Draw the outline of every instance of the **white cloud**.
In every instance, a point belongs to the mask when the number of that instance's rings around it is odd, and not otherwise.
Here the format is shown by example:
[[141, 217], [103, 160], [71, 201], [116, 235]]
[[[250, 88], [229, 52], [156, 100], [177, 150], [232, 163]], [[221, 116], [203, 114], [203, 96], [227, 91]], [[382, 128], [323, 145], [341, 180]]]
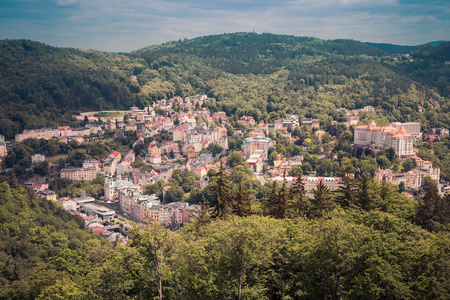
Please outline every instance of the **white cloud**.
[[[423, 5], [419, 2], [403, 4], [395, 0], [282, 0], [278, 1], [266, 0], [217, 0], [213, 1], [199, 0], [184, 1], [177, 0], [56, 0], [50, 8], [40, 8], [43, 12], [38, 18], [30, 20], [23, 19], [11, 21], [0, 19], [0, 27], [6, 29], [0, 34], [0, 38], [28, 38], [42, 41], [53, 45], [113, 51], [130, 51], [143, 46], [184, 38], [191, 38], [204, 35], [243, 31], [267, 32], [305, 36], [313, 36], [326, 39], [339, 38], [351, 38], [364, 41], [416, 44], [439, 39], [450, 39], [450, 20], [448, 4], [443, 0], [438, 0]], [[51, 19], [45, 17], [45, 9], [50, 9], [52, 14], [60, 17]], [[0, 16], [2, 7], [0, 0]]]

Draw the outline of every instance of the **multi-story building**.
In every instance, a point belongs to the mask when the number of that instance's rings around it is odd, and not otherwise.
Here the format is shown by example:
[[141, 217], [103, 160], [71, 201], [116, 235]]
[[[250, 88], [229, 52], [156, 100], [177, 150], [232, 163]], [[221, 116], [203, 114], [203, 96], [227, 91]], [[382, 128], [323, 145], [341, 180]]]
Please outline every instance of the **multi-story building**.
[[110, 201], [117, 200], [119, 192], [124, 190], [129, 191], [138, 192], [140, 191], [140, 187], [136, 185], [134, 185], [131, 181], [118, 179], [119, 180], [115, 180], [110, 176], [105, 176], [104, 194], [106, 200]]
[[94, 167], [91, 167], [87, 168], [62, 168], [60, 174], [61, 178], [66, 178], [70, 179], [74, 181], [90, 181], [96, 178], [97, 174], [97, 169]]
[[38, 196], [42, 198], [46, 198], [48, 200], [52, 201], [56, 201], [57, 199], [57, 195], [54, 191], [47, 189], [45, 189], [37, 192]]
[[185, 152], [188, 158], [192, 158], [197, 156], [196, 148], [192, 145], [187, 146]]
[[319, 119], [305, 118], [303, 118], [301, 122], [302, 125], [311, 126], [313, 128], [318, 128], [320, 127], [320, 123]]
[[160, 164], [161, 162], [161, 155], [158, 153], [154, 153], [149, 155], [149, 162], [152, 164]]
[[[342, 181], [342, 177], [306, 177], [306, 176], [301, 178], [305, 187], [306, 192], [310, 193], [315, 189], [316, 189], [319, 182], [322, 181], [329, 190], [331, 192], [332, 192], [336, 191], [339, 187]], [[286, 180], [287, 185], [291, 185], [293, 182], [297, 180], [297, 177], [285, 177], [279, 176], [272, 179], [282, 184], [284, 180], [285, 182]]]
[[397, 122], [393, 122], [389, 124], [389, 125], [399, 130], [402, 126], [406, 131], [406, 133], [410, 134], [413, 138], [414, 139], [414, 143], [417, 143], [422, 141], [421, 124], [420, 122], [413, 122], [403, 123]]
[[262, 171], [263, 161], [265, 157], [266, 154], [268, 153], [263, 150], [255, 150], [249, 157], [247, 160], [247, 162], [250, 166], [254, 172], [260, 172]]
[[357, 125], [357, 124], [359, 121], [359, 117], [357, 116], [348, 116], [347, 119], [347, 124], [348, 126]]
[[3, 158], [7, 156], [7, 150], [6, 143], [4, 142], [0, 142], [0, 158]]
[[243, 149], [246, 156], [247, 157], [248, 157], [256, 150], [262, 150], [266, 152], [267, 152], [270, 147], [274, 145], [274, 143], [272, 139], [264, 137], [251, 137], [244, 139], [243, 144]]
[[15, 137], [15, 142], [20, 142], [26, 139], [31, 138], [41, 139], [42, 138], [46, 140], [49, 140], [54, 137], [58, 137], [61, 136], [59, 129], [45, 128], [44, 129], [28, 130], [24, 130], [21, 134], [17, 134]]
[[294, 128], [300, 126], [299, 119], [298, 115], [291, 114], [287, 114], [285, 118], [290, 120], [290, 126]]
[[103, 165], [104, 173], [107, 175], [113, 175], [116, 173], [117, 165], [121, 158], [121, 153], [117, 151], [113, 151], [112, 153], [108, 155], [108, 156], [103, 163]]
[[255, 121], [253, 117], [251, 116], [242, 116], [240, 119], [240, 121], [250, 127], [252, 127], [255, 123]]
[[32, 164], [38, 164], [44, 161], [45, 161], [46, 158], [45, 155], [39, 154], [35, 154], [31, 156], [31, 157]]
[[1, 160], [1, 159], [7, 156], [7, 149], [4, 136], [2, 135], [0, 135], [0, 162]]
[[421, 187], [424, 181], [424, 178], [428, 176], [439, 183], [440, 177], [440, 168], [433, 168], [431, 162], [422, 160], [422, 159], [416, 156], [411, 157], [416, 160], [417, 167], [414, 169], [407, 172], [403, 173], [394, 174], [390, 169], [377, 169], [374, 175], [374, 179], [378, 182], [385, 181], [392, 184], [399, 185], [401, 181], [405, 182], [406, 187], [413, 189], [417, 189]]
[[414, 138], [411, 134], [407, 133], [405, 128], [402, 125], [398, 130], [395, 126], [388, 125], [381, 127], [376, 125], [376, 123], [372, 120], [368, 126], [364, 125], [358, 126], [355, 129], [354, 138], [354, 142], [357, 147], [366, 147], [381, 150], [392, 147], [400, 158], [410, 156], [414, 154], [413, 149]]
[[94, 159], [88, 159], [83, 161], [83, 168], [95, 168], [96, 172], [100, 171], [99, 170], [99, 164], [98, 160]]

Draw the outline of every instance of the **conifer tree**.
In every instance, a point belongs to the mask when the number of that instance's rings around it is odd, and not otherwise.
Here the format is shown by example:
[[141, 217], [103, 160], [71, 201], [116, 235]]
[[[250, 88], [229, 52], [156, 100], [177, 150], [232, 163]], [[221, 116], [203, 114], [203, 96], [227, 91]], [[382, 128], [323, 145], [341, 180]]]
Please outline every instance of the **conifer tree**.
[[242, 217], [246, 217], [251, 215], [255, 213], [252, 209], [251, 203], [251, 199], [248, 193], [244, 188], [242, 182], [240, 182], [238, 186], [238, 190], [233, 193], [233, 206], [232, 210], [235, 215]]
[[277, 181], [273, 181], [271, 190], [269, 192], [264, 202], [263, 208], [264, 210], [264, 214], [266, 215], [273, 216], [275, 215], [276, 207], [278, 200], [278, 194], [279, 190]]
[[231, 187], [230, 182], [228, 176], [225, 172], [225, 169], [222, 162], [221, 162], [219, 170], [214, 177], [214, 181], [209, 187], [209, 192], [211, 196], [214, 200], [211, 202], [212, 212], [212, 217], [215, 218], [220, 217], [224, 217], [228, 216], [231, 212], [232, 203], [231, 194]]
[[342, 182], [339, 183], [339, 187], [337, 191], [336, 190], [335, 199], [336, 201], [342, 208], [347, 209], [354, 206], [356, 201], [355, 199], [356, 193], [355, 187], [354, 180], [347, 171], [342, 176]]
[[374, 182], [372, 178], [369, 173], [364, 173], [359, 179], [357, 183], [357, 188], [356, 199], [359, 207], [364, 210], [367, 211], [374, 209], [378, 204], [378, 196], [374, 187]]
[[210, 210], [210, 204], [206, 200], [204, 196], [202, 196], [202, 199], [200, 203], [200, 206], [194, 210], [193, 215], [193, 223], [196, 228], [199, 228], [209, 223], [211, 219]]
[[311, 210], [311, 216], [315, 218], [323, 218], [327, 216], [328, 214], [332, 209], [332, 199], [330, 194], [329, 196], [329, 190], [327, 186], [322, 182], [324, 181], [319, 181], [315, 190], [313, 190], [314, 197], [312, 201]]
[[275, 213], [274, 217], [280, 219], [286, 218], [287, 216], [290, 200], [290, 195], [287, 186], [285, 178], [279, 191], [277, 200]]
[[297, 180], [292, 183], [290, 191], [290, 196], [289, 211], [291, 216], [294, 217], [299, 216], [306, 213], [307, 209], [307, 207], [305, 199], [306, 190], [300, 174], [298, 174]]
[[432, 180], [428, 177], [429, 178], [425, 178], [423, 187], [422, 187], [424, 194], [417, 211], [417, 223], [426, 229], [430, 231], [434, 231], [435, 227], [435, 222], [439, 223], [444, 224], [448, 223], [449, 219], [449, 207], [447, 202], [448, 196], [444, 199], [440, 196], [436, 182]]

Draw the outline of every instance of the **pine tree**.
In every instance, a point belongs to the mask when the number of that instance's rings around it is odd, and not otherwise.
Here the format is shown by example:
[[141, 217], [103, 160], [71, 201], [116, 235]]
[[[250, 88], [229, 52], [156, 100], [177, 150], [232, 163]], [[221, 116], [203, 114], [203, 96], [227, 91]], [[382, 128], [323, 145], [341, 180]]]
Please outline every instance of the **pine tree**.
[[351, 177], [347, 172], [345, 172], [342, 177], [343, 181], [339, 183], [339, 187], [337, 191], [336, 190], [335, 199], [336, 201], [342, 208], [347, 209], [354, 206], [356, 201], [356, 193], [354, 181]]
[[207, 224], [211, 221], [210, 206], [210, 205], [206, 200], [204, 196], [202, 196], [202, 199], [199, 207], [195, 209], [192, 215], [194, 227], [199, 228]]
[[[433, 231], [435, 228], [434, 222], [442, 221], [440, 217], [441, 217], [440, 209], [444, 208], [443, 205], [445, 202], [440, 196], [436, 182], [432, 180], [428, 176], [424, 181], [423, 187], [422, 187], [424, 194], [417, 211], [417, 223], [429, 231]], [[444, 213], [445, 215], [445, 208]]]
[[272, 186], [272, 188], [268, 194], [264, 202], [264, 213], [265, 215], [274, 216], [276, 212], [276, 208], [278, 200], [278, 192], [279, 190], [277, 181], [273, 181]]
[[286, 218], [287, 216], [290, 201], [289, 192], [287, 187], [286, 180], [284, 180], [282, 185], [278, 194], [278, 199], [277, 203], [274, 217], [280, 219]]
[[251, 215], [255, 213], [252, 209], [251, 203], [251, 199], [248, 193], [244, 188], [242, 184], [242, 182], [240, 182], [238, 186], [238, 190], [237, 191], [233, 193], [233, 209], [232, 207], [233, 214], [237, 215], [241, 217], [246, 217]]
[[231, 188], [228, 176], [225, 172], [225, 169], [221, 161], [220, 167], [218, 173], [214, 177], [214, 182], [208, 187], [210, 195], [214, 199], [211, 203], [212, 210], [212, 217], [215, 218], [220, 217], [224, 217], [228, 216], [231, 212], [232, 201], [231, 196]]
[[327, 216], [328, 214], [332, 209], [332, 199], [330, 194], [329, 196], [329, 190], [325, 184], [324, 185], [323, 181], [319, 181], [315, 190], [313, 190], [314, 197], [312, 201], [311, 208], [311, 217], [318, 218], [323, 218]]
[[306, 192], [304, 183], [303, 182], [300, 174], [299, 173], [298, 179], [292, 183], [290, 191], [290, 195], [289, 212], [292, 217], [300, 216], [301, 215], [306, 213], [307, 211], [307, 204], [305, 200], [305, 196]]
[[357, 188], [356, 199], [359, 207], [364, 210], [367, 211], [374, 209], [378, 205], [379, 201], [378, 196], [374, 187], [374, 182], [372, 177], [368, 173], [364, 173], [359, 179], [357, 183]]

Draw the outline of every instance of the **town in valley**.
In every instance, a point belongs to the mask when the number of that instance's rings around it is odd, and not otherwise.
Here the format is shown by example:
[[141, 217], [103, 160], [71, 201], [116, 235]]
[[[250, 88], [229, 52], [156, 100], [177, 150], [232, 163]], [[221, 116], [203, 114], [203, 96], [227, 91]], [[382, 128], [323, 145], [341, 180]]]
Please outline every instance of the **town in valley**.
[[[17, 135], [14, 141], [0, 140], [0, 153], [4, 170], [12, 170], [23, 184], [33, 188], [39, 196], [62, 204], [66, 210], [73, 214], [81, 215], [92, 232], [103, 235], [112, 242], [119, 240], [124, 244], [128, 237], [128, 230], [134, 222], [143, 223], [157, 222], [166, 227], [176, 229], [191, 221], [198, 211], [201, 198], [207, 196], [207, 187], [211, 178], [223, 168], [234, 182], [244, 182], [254, 201], [262, 197], [272, 182], [289, 186], [301, 177], [305, 187], [306, 195], [311, 197], [319, 182], [325, 185], [329, 193], [334, 193], [341, 186], [344, 176], [358, 176], [368, 171], [378, 183], [384, 181], [399, 187], [400, 192], [413, 199], [420, 197], [420, 189], [427, 177], [439, 183], [439, 191], [442, 195], [450, 190], [450, 184], [441, 178], [440, 169], [422, 155], [416, 146], [437, 141], [449, 134], [447, 129], [435, 128], [426, 133], [422, 131], [420, 122], [377, 124], [372, 118], [383, 114], [382, 108], [368, 106], [355, 110], [338, 109], [340, 120], [322, 120], [291, 114], [269, 123], [257, 123], [253, 116], [244, 115], [231, 121], [224, 111], [210, 111], [209, 106], [215, 99], [201, 95], [182, 98], [162, 99], [147, 107], [132, 107], [126, 111], [102, 111], [82, 113], [75, 116], [80, 124], [80, 128], [62, 127], [28, 129]], [[30, 148], [30, 156], [18, 157], [25, 146]]]

